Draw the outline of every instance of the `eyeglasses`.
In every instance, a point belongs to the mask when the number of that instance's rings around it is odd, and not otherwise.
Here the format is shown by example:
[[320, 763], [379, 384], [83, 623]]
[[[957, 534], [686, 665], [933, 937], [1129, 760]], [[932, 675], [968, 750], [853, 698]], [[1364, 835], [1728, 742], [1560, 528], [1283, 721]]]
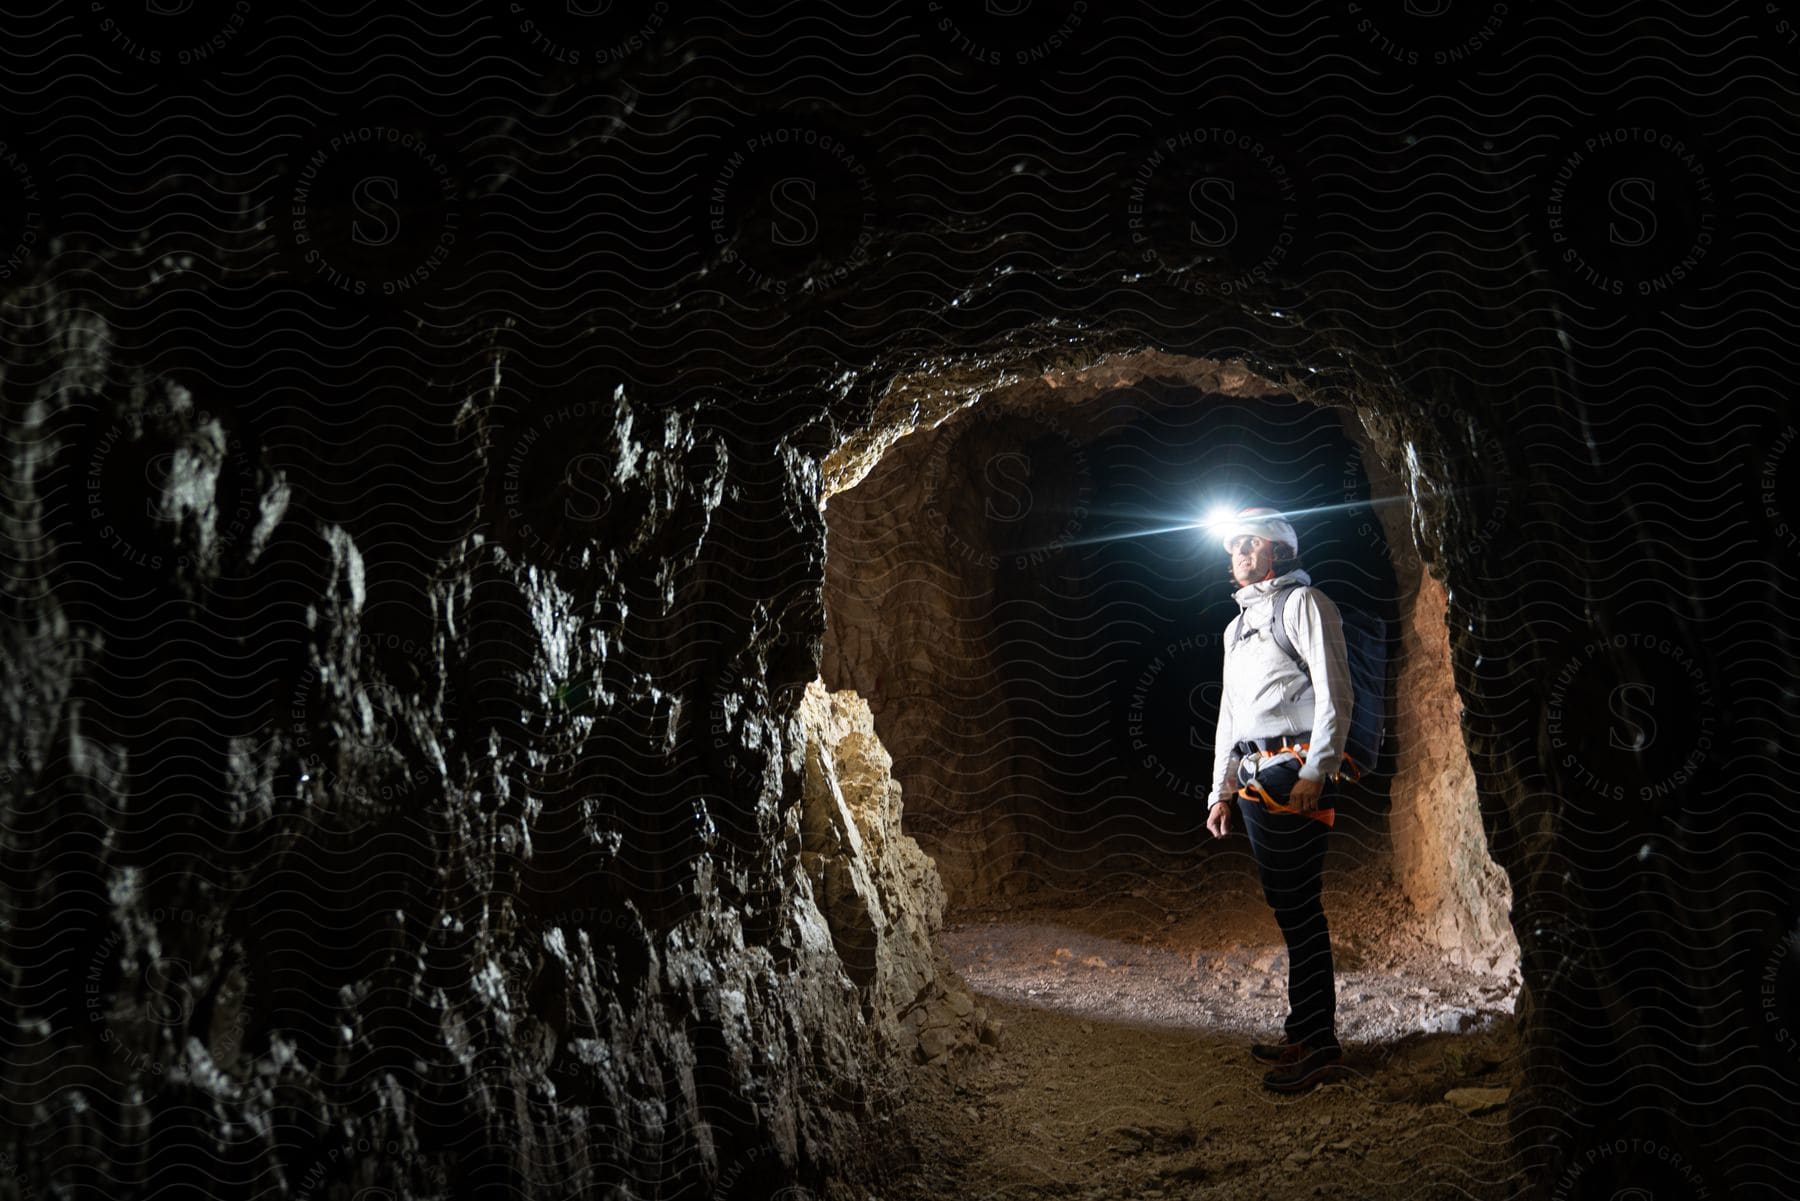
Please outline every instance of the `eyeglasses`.
[[1242, 553], [1247, 549], [1251, 551], [1259, 550], [1268, 545], [1268, 541], [1260, 536], [1250, 535], [1241, 535], [1226, 542], [1226, 548], [1229, 553], [1235, 554]]

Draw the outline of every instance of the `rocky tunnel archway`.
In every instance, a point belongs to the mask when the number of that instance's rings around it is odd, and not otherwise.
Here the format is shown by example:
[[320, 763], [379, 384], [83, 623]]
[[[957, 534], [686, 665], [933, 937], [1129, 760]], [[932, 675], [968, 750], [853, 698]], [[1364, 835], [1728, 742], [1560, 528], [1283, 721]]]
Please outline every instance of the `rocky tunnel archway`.
[[[740, 1195], [799, 1174], [819, 1185], [869, 1170], [886, 1128], [868, 1119], [896, 1096], [896, 1060], [936, 1047], [967, 998], [940, 987], [925, 1008], [949, 1017], [910, 1027], [879, 1007], [932, 980], [928, 916], [892, 932], [917, 972], [872, 973], [858, 926], [881, 933], [878, 869], [854, 881], [861, 826], [806, 807], [812, 730], [801, 706], [825, 650], [829, 503], [875, 468], [883, 451], [992, 392], [1042, 384], [1100, 395], [1165, 378], [1214, 394], [1324, 399], [1351, 409], [1391, 477], [1371, 485], [1404, 493], [1419, 557], [1446, 582], [1416, 575], [1415, 636], [1453, 675], [1432, 686], [1436, 713], [1457, 707], [1487, 847], [1512, 883], [1525, 986], [1520, 1008], [1527, 1086], [1511, 1103], [1517, 1151], [1538, 1175], [1585, 1152], [1548, 1119], [1584, 1110], [1577, 1059], [1596, 1029], [1613, 1030], [1618, 1054], [1657, 1057], [1669, 1011], [1635, 1009], [1616, 988], [1640, 951], [1600, 948], [1585, 937], [1577, 881], [1619, 870], [1616, 832], [1572, 829], [1529, 746], [1574, 737], [1567, 724], [1535, 725], [1565, 672], [1591, 694], [1600, 662], [1628, 674], [1630, 633], [1586, 653], [1542, 636], [1516, 600], [1560, 587], [1542, 571], [1560, 512], [1515, 441], [1496, 436], [1498, 403], [1424, 404], [1360, 359], [1334, 368], [1328, 346], [1142, 352], [1167, 334], [1084, 341], [1011, 330], [969, 361], [866, 368], [831, 405], [818, 400], [771, 435], [728, 405], [572, 385], [508, 394], [502, 354], [483, 360], [495, 386], [458, 412], [493, 438], [457, 441], [455, 456], [488, 463], [483, 530], [422, 576], [409, 558], [380, 560], [381, 524], [348, 504], [310, 514], [287, 498], [327, 489], [303, 455], [280, 461], [250, 436], [229, 480], [264, 518], [227, 556], [188, 555], [227, 507], [206, 507], [209, 422], [106, 336], [102, 303], [68, 307], [45, 285], [7, 311], [37, 339], [4, 381], [26, 455], [20, 495], [44, 512], [14, 526], [22, 563], [51, 546], [91, 550], [55, 424], [87, 406], [147, 448], [190, 448], [148, 528], [171, 552], [136, 577], [150, 593], [201, 608], [251, 578], [284, 590], [300, 661], [269, 653], [257, 679], [284, 703], [300, 680], [331, 681], [301, 706], [281, 705], [262, 743], [233, 728], [209, 751], [239, 774], [161, 803], [243, 805], [252, 824], [336, 867], [377, 840], [390, 867], [404, 839], [421, 839], [455, 868], [433, 878], [385, 868], [381, 891], [306, 900], [355, 906], [355, 928], [318, 927], [367, 960], [383, 993], [321, 995], [294, 927], [193, 875], [159, 903], [104, 899], [142, 879], [85, 806], [126, 786], [117, 763], [180, 754], [118, 714], [92, 723], [64, 701], [87, 653], [57, 632], [70, 612], [120, 638], [146, 633], [80, 589], [46, 590], [20, 606], [40, 619], [20, 654], [40, 664], [30, 692], [55, 703], [13, 711], [23, 770], [6, 778], [24, 814], [9, 850], [28, 865], [78, 834], [88, 918], [49, 873], [17, 875], [11, 913], [55, 913], [52, 959], [112, 964], [122, 982], [107, 1030], [159, 1051], [138, 1074], [197, 1056], [228, 1064], [241, 1082], [218, 1103], [250, 1116], [265, 1102], [241, 1084], [271, 1070], [298, 1094], [324, 1096], [325, 1051], [347, 1030], [356, 1063], [417, 1046], [419, 1063], [471, 1080], [474, 1047], [486, 1048], [491, 1092], [434, 1094], [443, 1113], [534, 1137], [484, 1137], [421, 1170], [496, 1176], [590, 1156], [597, 1175], [648, 1166], [697, 1187], [729, 1180]], [[297, 1150], [232, 1146], [246, 1180], [282, 1161], [302, 1178], [353, 1162], [397, 1173], [314, 1130]], [[400, 583], [421, 586], [434, 606], [398, 661], [365, 616], [370, 595]], [[177, 961], [229, 1040], [180, 1043], [154, 1001]], [[31, 1100], [50, 1111], [35, 1172], [87, 1136], [82, 1101], [39, 1079]], [[80, 977], [39, 964], [19, 1012], [84, 1012]], [[1443, 865], [1480, 848], [1468, 813], [1417, 840], [1418, 863]], [[252, 899], [264, 845], [248, 833], [204, 860]], [[547, 1082], [581, 1102], [543, 1116], [521, 1116], [495, 1099]], [[211, 958], [201, 914], [232, 923], [250, 958]], [[475, 498], [448, 490], [408, 500], [466, 524]], [[1482, 922], [1451, 895], [1437, 907], [1456, 946]], [[208, 1132], [163, 1144], [169, 1164], [204, 1156]], [[359, 788], [301, 785], [314, 755]], [[79, 1022], [44, 1032], [109, 1063]], [[198, 696], [215, 660], [166, 665]], [[393, 778], [415, 781], [403, 807], [367, 804]], [[303, 896], [319, 882], [289, 859], [280, 888]], [[157, 481], [136, 471], [118, 481], [139, 509]], [[428, 962], [438, 974], [428, 996], [409, 992], [409, 973]], [[836, 929], [821, 917], [844, 878], [852, 879]], [[1693, 1147], [1648, 1118], [1657, 1146]], [[1439, 873], [1441, 891], [1479, 876]], [[168, 422], [141, 420], [158, 395]], [[461, 427], [423, 415], [425, 434]], [[704, 639], [683, 617], [706, 613]]]
[[[1007, 104], [962, 45], [899, 55], [885, 9], [837, 63], [809, 52], [783, 81], [768, 66], [797, 43], [786, 6], [762, 30], [567, 70], [488, 59], [454, 78], [509, 82], [459, 109], [431, 95], [418, 114], [466, 189], [432, 195], [433, 220], [469, 219], [432, 289], [354, 302], [292, 252], [293, 170], [342, 130], [248, 92], [230, 113], [195, 95], [217, 158], [139, 159], [194, 114], [138, 98], [114, 121], [32, 97], [44, 120], [6, 160], [56, 182], [4, 266], [5, 622], [3, 1030], [30, 1066], [9, 1076], [3, 1168], [21, 1192], [118, 1191], [177, 1174], [276, 1201], [366, 1187], [413, 1195], [613, 1189], [763, 1198], [796, 1179], [831, 1197], [860, 1197], [908, 1061], [970, 1013], [930, 967], [929, 875], [882, 818], [878, 757], [816, 750], [858, 721], [807, 704], [825, 650], [830, 506], [894, 444], [1011, 387], [1125, 390], [1148, 378], [1251, 390], [1340, 406], [1390, 507], [1408, 650], [1435, 672], [1410, 693], [1434, 742], [1393, 784], [1396, 862], [1447, 949], [1479, 948], [1497, 927], [1488, 857], [1505, 871], [1521, 953], [1524, 1084], [1508, 1106], [1516, 1160], [1543, 1194], [1602, 1196], [1696, 1171], [1714, 1187], [1793, 1177], [1796, 1009], [1792, 798], [1777, 755], [1792, 724], [1789, 366], [1768, 334], [1770, 270], [1742, 290], [1651, 270], [1626, 302], [1535, 256], [1564, 236], [1601, 242], [1607, 187], [1651, 164], [1668, 230], [1705, 233], [1713, 265], [1786, 245], [1778, 219], [1714, 227], [1729, 201], [1763, 198], [1782, 108], [1728, 94], [1703, 29], [1679, 140], [1607, 77], [1623, 60], [1567, 61], [1568, 38], [1525, 36], [1455, 117], [1420, 119], [1418, 84], [1378, 61], [1339, 71], [1351, 32], [1300, 21], [1247, 58], [1209, 22], [1167, 59], [1079, 51]], [[1195, 249], [1181, 183], [1222, 170], [1265, 207], [1261, 248]], [[770, 192], [799, 170], [835, 199], [818, 250], [767, 241]], [[1078, 61], [1106, 103], [1074, 122], [1031, 122]], [[1485, 92], [1516, 64], [1519, 82], [1584, 74], [1610, 111], [1591, 115], [1562, 93]], [[42, 74], [82, 91], [89, 42], [50, 31]], [[1687, 165], [1656, 156], [1715, 135], [1710, 174], [1682, 198]], [[1630, 22], [1661, 75], [1681, 65], [1655, 15]], [[1267, 106], [1192, 93], [1197, 71], [1245, 83]], [[536, 203], [566, 233], [532, 246], [515, 236]], [[1539, 202], [1573, 172], [1568, 231]], [[911, 886], [927, 899], [913, 919], [876, 902]], [[1624, 285], [1637, 263], [1605, 251], [1606, 286]], [[291, 72], [249, 70], [244, 87], [291, 88]], [[954, 884], [981, 883], [980, 864], [946, 858]], [[1584, 141], [1644, 132], [1586, 160]], [[1254, 154], [1210, 159], [1220, 133]]]
[[[1207, 493], [1287, 487], [1291, 508], [1312, 511], [1320, 539], [1307, 557], [1316, 580], [1390, 621], [1394, 696], [1386, 770], [1354, 790], [1341, 829], [1387, 854], [1428, 939], [1454, 964], [1508, 976], [1518, 967], [1506, 877], [1488, 855], [1449, 662], [1444, 593], [1413, 548], [1410, 506], [1370, 436], [1344, 410], [1318, 409], [1239, 363], [1140, 352], [1115, 355], [1096, 371], [1051, 371], [978, 394], [936, 422], [898, 439], [858, 475], [827, 459], [826, 526], [824, 682], [863, 695], [908, 795], [908, 826], [937, 861], [953, 905], [985, 901], [1110, 862], [1121, 877], [1098, 885], [1125, 889], [1136, 865], [1200, 852], [1216, 696], [1218, 632], [1231, 613], [1217, 560], [1191, 533], [1161, 523], [1188, 521]], [[1135, 563], [1103, 552], [1121, 547], [1143, 549]], [[1132, 454], [1101, 456], [1136, 436]], [[1108, 476], [1126, 476], [1126, 486], [1102, 489]]]

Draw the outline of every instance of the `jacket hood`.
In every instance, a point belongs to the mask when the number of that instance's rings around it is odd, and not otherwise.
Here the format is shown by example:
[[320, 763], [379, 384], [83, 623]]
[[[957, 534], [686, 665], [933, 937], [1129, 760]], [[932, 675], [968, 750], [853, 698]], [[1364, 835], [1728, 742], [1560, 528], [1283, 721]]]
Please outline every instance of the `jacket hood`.
[[1303, 569], [1297, 568], [1271, 579], [1254, 582], [1237, 589], [1233, 595], [1242, 610], [1247, 610], [1276, 591], [1291, 584], [1311, 585], [1310, 575]]

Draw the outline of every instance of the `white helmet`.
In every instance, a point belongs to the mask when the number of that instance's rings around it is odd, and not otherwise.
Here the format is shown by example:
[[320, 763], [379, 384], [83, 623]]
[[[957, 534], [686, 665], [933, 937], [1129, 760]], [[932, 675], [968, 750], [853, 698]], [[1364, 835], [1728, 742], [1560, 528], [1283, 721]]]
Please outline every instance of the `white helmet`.
[[1294, 529], [1275, 509], [1259, 506], [1242, 508], [1220, 525], [1221, 541], [1228, 554], [1232, 540], [1244, 535], [1260, 536], [1272, 542], [1284, 543], [1294, 555], [1298, 555], [1298, 540]]

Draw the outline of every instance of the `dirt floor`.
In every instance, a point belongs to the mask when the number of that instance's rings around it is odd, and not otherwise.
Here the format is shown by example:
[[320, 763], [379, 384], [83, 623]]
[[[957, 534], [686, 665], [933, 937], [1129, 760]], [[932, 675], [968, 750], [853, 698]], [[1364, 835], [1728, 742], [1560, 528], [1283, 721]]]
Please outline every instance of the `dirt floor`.
[[1196, 861], [1152, 863], [1098, 877], [1072, 893], [1039, 890], [1007, 904], [953, 911], [942, 940], [968, 985], [1004, 1027], [1001, 1043], [940, 1067], [920, 1067], [911, 1100], [900, 1119], [912, 1162], [887, 1197], [916, 1201], [956, 1198], [1503, 1198], [1513, 1195], [1503, 1099], [1519, 1077], [1513, 1015], [1519, 980], [1459, 971], [1420, 939], [1419, 924], [1380, 858], [1362, 864], [1335, 850], [1326, 870], [1325, 899], [1338, 966], [1339, 1030], [1348, 1071], [1342, 1080], [1293, 1097], [1264, 1090], [1249, 1042], [1277, 1040], [1285, 1010], [1285, 953], [1241, 836]]

